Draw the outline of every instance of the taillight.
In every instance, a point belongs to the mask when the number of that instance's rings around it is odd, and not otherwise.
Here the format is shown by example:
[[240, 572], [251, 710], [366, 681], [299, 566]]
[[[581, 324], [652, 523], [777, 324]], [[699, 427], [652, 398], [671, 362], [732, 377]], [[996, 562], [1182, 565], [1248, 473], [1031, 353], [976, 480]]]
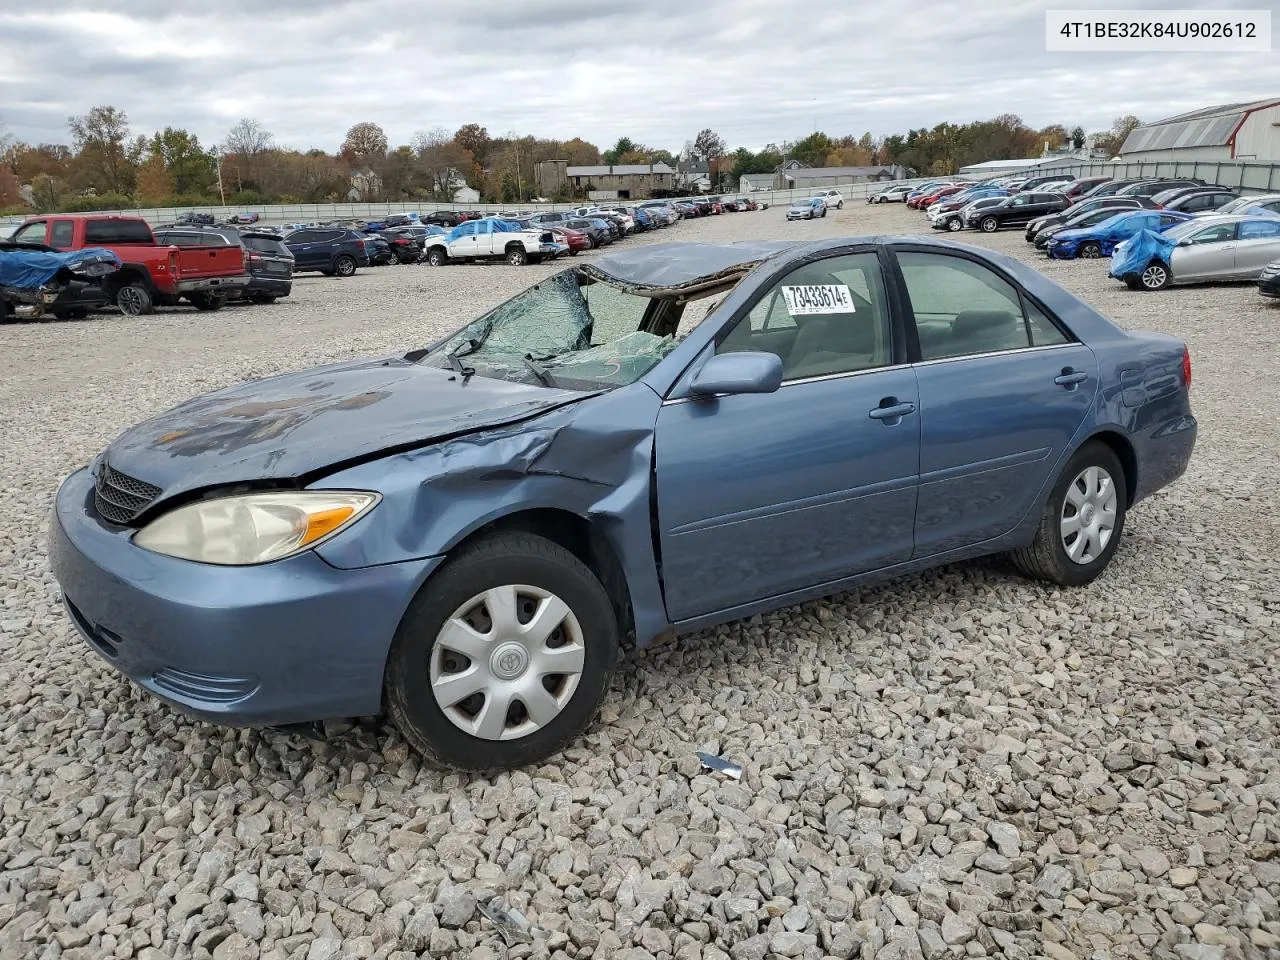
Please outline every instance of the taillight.
[[254, 253], [250, 253], [247, 258], [248, 262], [255, 263], [261, 262], [263, 258], [260, 254]]
[[245, 270], [248, 270], [251, 259], [248, 249], [242, 248], [242, 256], [243, 266]]
[[1192, 381], [1192, 369], [1189, 348], [1184, 345], [1184, 351], [1182, 365], [1182, 370], [1185, 386], [1189, 391]]
[[179, 277], [179, 250], [175, 247], [170, 247], [168, 260], [170, 272], [175, 278]]

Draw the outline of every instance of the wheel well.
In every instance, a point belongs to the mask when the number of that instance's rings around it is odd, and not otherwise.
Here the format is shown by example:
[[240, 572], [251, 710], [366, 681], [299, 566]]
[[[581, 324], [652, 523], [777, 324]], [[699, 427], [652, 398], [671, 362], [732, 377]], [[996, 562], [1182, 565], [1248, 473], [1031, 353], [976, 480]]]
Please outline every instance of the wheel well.
[[509, 251], [515, 248], [519, 249], [523, 251], [525, 249], [523, 243], [519, 241], [514, 240], [508, 242], [505, 247], [505, 250]]
[[1137, 488], [1137, 474], [1138, 468], [1136, 454], [1129, 440], [1121, 434], [1110, 431], [1105, 431], [1089, 437], [1091, 441], [1101, 442], [1110, 448], [1118, 458], [1125, 473], [1126, 487], [1126, 506], [1133, 504]]
[[523, 511], [499, 518], [477, 529], [456, 545], [454, 549], [496, 532], [518, 531], [541, 536], [562, 546], [588, 567], [600, 580], [612, 602], [619, 627], [619, 633], [627, 644], [634, 644], [634, 621], [628, 587], [621, 563], [612, 545], [599, 529], [589, 521], [568, 511], [550, 508]]
[[135, 282], [139, 282], [149, 290], [153, 289], [149, 273], [134, 267], [126, 267], [113, 273], [105, 286], [107, 292], [113, 294], [122, 287], [129, 285]]

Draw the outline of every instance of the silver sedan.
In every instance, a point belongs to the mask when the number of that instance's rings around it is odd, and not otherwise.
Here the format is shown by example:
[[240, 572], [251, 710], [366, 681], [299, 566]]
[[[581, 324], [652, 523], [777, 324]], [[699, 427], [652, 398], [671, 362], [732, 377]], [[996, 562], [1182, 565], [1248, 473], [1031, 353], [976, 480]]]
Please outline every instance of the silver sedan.
[[1216, 215], [1192, 219], [1167, 230], [1162, 235], [1173, 244], [1162, 257], [1153, 258], [1147, 266], [1127, 280], [1132, 288], [1154, 290], [1174, 284], [1214, 281], [1256, 281], [1267, 264], [1280, 257], [1280, 217], [1260, 216]]

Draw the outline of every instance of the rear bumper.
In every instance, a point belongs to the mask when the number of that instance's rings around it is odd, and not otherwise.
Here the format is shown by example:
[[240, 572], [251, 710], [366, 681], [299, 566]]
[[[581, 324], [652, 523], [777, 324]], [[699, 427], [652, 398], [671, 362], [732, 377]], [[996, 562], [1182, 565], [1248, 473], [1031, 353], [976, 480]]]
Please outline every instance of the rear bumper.
[[246, 289], [250, 285], [251, 277], [247, 274], [232, 276], [198, 278], [180, 281], [176, 284], [175, 295], [184, 296], [193, 293], [207, 292], [211, 293], [230, 292]]
[[276, 297], [287, 296], [291, 293], [292, 279], [261, 276], [253, 276], [245, 292], [249, 295], [259, 295]]

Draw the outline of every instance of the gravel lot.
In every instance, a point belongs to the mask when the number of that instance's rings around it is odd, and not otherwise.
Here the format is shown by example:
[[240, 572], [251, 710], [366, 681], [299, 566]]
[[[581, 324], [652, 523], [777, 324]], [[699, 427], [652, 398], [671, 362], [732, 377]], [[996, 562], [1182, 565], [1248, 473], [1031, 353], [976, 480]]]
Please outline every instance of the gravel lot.
[[[961, 565], [690, 636], [625, 662], [599, 724], [554, 764], [483, 781], [425, 769], [388, 728], [356, 728], [325, 744], [278, 732], [229, 731], [187, 720], [123, 682], [77, 639], [61, 612], [44, 553], [45, 524], [56, 483], [132, 423], [201, 391], [320, 362], [417, 345], [521, 289], [552, 267], [383, 267], [346, 280], [307, 276], [276, 306], [0, 327], [0, 490], [0, 696], [6, 721], [0, 734], [0, 957], [279, 958], [502, 956], [502, 942], [475, 904], [499, 893], [536, 926], [534, 943], [512, 948], [511, 957], [878, 957], [1220, 958], [1280, 956], [1280, 762], [1276, 718], [1280, 700], [1280, 394], [1275, 385], [1280, 311], [1246, 285], [1131, 294], [1094, 262], [1045, 263], [1042, 269], [1125, 324], [1177, 334], [1191, 344], [1200, 444], [1188, 475], [1132, 513], [1116, 563], [1094, 586], [1070, 592], [1020, 580], [1000, 560]], [[785, 224], [782, 208], [692, 221], [656, 235], [656, 241], [920, 232], [922, 214], [855, 203], [819, 222]], [[695, 750], [715, 752], [745, 764], [741, 783], [699, 770]], [[1030, 257], [1019, 231], [963, 239]]]

